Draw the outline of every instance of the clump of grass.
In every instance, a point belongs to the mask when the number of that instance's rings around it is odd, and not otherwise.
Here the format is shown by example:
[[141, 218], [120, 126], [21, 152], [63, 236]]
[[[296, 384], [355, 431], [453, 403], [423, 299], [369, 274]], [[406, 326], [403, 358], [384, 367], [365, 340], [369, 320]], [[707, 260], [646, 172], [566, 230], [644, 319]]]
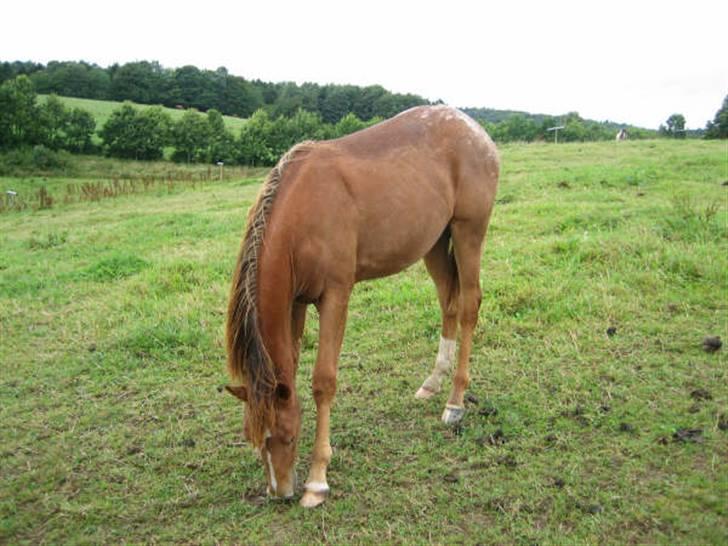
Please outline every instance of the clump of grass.
[[123, 253], [119, 253], [103, 259], [96, 262], [82, 271], [80, 275], [82, 278], [99, 282], [105, 282], [119, 280], [134, 275], [138, 273], [150, 265], [147, 261], [142, 259], [137, 256]]
[[69, 232], [64, 230], [65, 231], [55, 232], [55, 231], [47, 233], [45, 237], [33, 235], [31, 237], [27, 242], [28, 246], [31, 250], [48, 249], [60, 246], [66, 243], [68, 239]]
[[728, 216], [726, 212], [722, 211], [718, 201], [713, 201], [706, 204], [687, 194], [682, 194], [673, 197], [671, 201], [672, 207], [671, 213], [663, 219], [661, 232], [662, 236], [669, 240], [680, 240], [688, 242], [714, 242], [728, 237]]

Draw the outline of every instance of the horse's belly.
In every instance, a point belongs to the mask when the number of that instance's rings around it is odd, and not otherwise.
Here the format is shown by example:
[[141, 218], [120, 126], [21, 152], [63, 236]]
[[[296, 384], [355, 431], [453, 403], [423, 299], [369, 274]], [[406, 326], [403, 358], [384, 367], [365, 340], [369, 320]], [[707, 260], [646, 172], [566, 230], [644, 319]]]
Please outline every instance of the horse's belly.
[[391, 221], [385, 220], [360, 234], [357, 255], [356, 280], [362, 280], [382, 277], [395, 274], [405, 269], [420, 259], [431, 250], [447, 225], [447, 219], [442, 218], [424, 223], [420, 221], [402, 222], [402, 218], [392, 218]]

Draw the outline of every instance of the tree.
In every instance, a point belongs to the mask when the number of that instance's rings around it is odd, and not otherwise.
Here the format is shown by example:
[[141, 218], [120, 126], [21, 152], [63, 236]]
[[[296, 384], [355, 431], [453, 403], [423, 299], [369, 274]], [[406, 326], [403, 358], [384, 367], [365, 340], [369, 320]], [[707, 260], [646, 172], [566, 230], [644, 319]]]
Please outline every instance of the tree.
[[74, 108], [69, 112], [65, 132], [64, 148], [72, 152], [83, 153], [87, 153], [91, 151], [93, 147], [91, 138], [96, 128], [96, 121], [91, 113], [80, 108]]
[[31, 77], [38, 93], [47, 94], [53, 93], [64, 96], [103, 99], [107, 98], [110, 81], [107, 71], [97, 66], [83, 62], [64, 62], [52, 61], [42, 70], [34, 72]]
[[237, 143], [237, 151], [238, 161], [243, 164], [252, 166], [265, 165], [273, 165], [278, 158], [270, 146], [271, 135], [273, 131], [273, 125], [267, 112], [263, 109], [259, 109], [250, 117], [242, 128]]
[[36, 103], [36, 94], [32, 83], [28, 76], [22, 75], [5, 82], [0, 86], [0, 148], [14, 148], [25, 145], [37, 144], [40, 139], [40, 128], [38, 110]]
[[193, 109], [189, 109], [184, 114], [180, 120], [175, 123], [172, 129], [172, 144], [175, 148], [173, 159], [176, 161], [184, 161], [188, 163], [195, 162], [204, 162], [209, 160], [208, 155], [208, 142], [210, 135], [210, 126], [205, 117]]
[[659, 131], [662, 135], [673, 138], [685, 138], [685, 118], [682, 114], [674, 113], [666, 121], [666, 125], [661, 125]]
[[367, 124], [359, 119], [354, 113], [350, 113], [340, 119], [334, 128], [334, 133], [336, 137], [344, 136], [365, 128]]
[[100, 134], [104, 142], [104, 149], [107, 154], [114, 157], [136, 159], [158, 159], [162, 157], [164, 146], [169, 142], [169, 129], [171, 122], [169, 116], [159, 107], [151, 107], [140, 112], [129, 103], [124, 103], [121, 107], [114, 111], [102, 128]]
[[165, 72], [158, 62], [141, 61], [126, 63], [115, 70], [111, 81], [110, 94], [111, 98], [117, 100], [127, 100], [145, 104], [165, 102], [166, 95]]
[[41, 130], [43, 134], [43, 143], [51, 149], [56, 150], [63, 148], [64, 146], [69, 117], [69, 113], [65, 106], [55, 94], [51, 94], [47, 99], [39, 108]]
[[208, 143], [207, 160], [213, 162], [222, 161], [226, 163], [230, 163], [234, 161], [235, 153], [235, 144], [233, 135], [225, 127], [223, 117], [219, 111], [212, 109], [207, 112], [207, 120], [209, 134]]
[[723, 101], [721, 108], [717, 111], [713, 120], [708, 122], [706, 127], [705, 138], [712, 139], [719, 139], [728, 138], [728, 96], [727, 94]]

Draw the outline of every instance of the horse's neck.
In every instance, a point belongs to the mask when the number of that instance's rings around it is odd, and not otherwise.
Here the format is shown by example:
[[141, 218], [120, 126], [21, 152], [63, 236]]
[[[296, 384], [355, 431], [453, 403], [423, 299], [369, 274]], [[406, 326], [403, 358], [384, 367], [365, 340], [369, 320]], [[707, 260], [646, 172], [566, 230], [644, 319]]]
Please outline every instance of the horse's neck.
[[261, 333], [266, 349], [272, 359], [279, 378], [293, 379], [295, 373], [291, 324], [291, 315], [293, 294], [291, 269], [287, 254], [283, 259], [268, 255], [261, 265], [258, 280], [258, 310]]

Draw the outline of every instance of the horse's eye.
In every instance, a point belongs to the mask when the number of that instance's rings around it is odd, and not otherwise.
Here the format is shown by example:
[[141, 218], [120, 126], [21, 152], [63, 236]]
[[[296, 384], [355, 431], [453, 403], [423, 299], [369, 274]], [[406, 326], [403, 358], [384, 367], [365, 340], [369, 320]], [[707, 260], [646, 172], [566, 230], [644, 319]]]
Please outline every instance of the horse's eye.
[[291, 437], [286, 443], [288, 445], [292, 445], [294, 443], [295, 439], [295, 437]]

